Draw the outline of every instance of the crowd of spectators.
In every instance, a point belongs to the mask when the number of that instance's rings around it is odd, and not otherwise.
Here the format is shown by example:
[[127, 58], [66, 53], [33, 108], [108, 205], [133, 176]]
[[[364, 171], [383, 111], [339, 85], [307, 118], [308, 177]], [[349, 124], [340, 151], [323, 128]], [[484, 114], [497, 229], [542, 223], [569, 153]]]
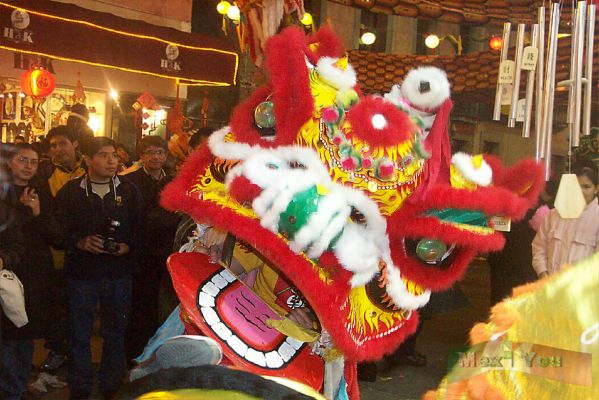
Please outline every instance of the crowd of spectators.
[[[159, 204], [161, 190], [173, 179], [175, 172], [167, 170], [168, 146], [165, 140], [157, 136], [145, 136], [137, 145], [139, 160], [135, 161], [126, 146], [106, 137], [95, 137], [85, 123], [86, 111], [84, 107], [72, 111], [66, 126], [52, 128], [41, 143], [28, 144], [24, 137], [2, 146], [0, 226], [0, 271], [9, 271], [20, 280], [23, 288], [27, 323], [19, 327], [1, 311], [0, 340], [0, 399], [21, 399], [27, 389], [31, 374], [35, 339], [43, 339], [49, 352], [41, 368], [51, 373], [68, 368], [67, 379], [71, 399], [86, 399], [92, 395], [93, 377], [91, 342], [95, 321], [100, 318], [103, 343], [98, 389], [106, 399], [112, 398], [121, 384], [132, 359], [141, 354], [146, 343], [162, 322], [159, 318], [159, 295], [162, 287], [173, 287], [166, 269], [166, 259], [171, 251], [180, 216], [164, 209]], [[212, 130], [195, 133], [194, 143], [202, 141]]]

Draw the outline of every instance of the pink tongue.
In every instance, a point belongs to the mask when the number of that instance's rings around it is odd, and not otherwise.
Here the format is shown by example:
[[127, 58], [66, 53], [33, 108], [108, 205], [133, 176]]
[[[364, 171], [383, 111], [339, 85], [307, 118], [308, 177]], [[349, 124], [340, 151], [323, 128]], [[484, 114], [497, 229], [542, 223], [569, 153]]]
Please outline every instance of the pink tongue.
[[266, 319], [281, 319], [257, 295], [243, 285], [233, 285], [232, 289], [225, 289], [226, 293], [218, 297], [217, 304], [217, 308], [225, 324], [230, 328], [235, 331], [236, 335], [249, 345], [257, 350], [268, 351], [274, 349], [284, 338], [280, 332], [265, 325]]

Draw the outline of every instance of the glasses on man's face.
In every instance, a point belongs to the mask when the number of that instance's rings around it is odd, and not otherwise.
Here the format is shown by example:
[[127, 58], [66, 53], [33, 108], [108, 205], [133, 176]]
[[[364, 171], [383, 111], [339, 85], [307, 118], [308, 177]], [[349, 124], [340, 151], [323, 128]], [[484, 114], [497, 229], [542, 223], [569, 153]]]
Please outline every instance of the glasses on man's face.
[[28, 164], [33, 166], [37, 166], [39, 163], [39, 159], [31, 159], [26, 157], [20, 156], [19, 156], [15, 159], [20, 163], [25, 165]]
[[166, 151], [161, 149], [162, 150], [147, 150], [143, 153], [146, 155], [151, 156], [162, 156], [166, 155]]

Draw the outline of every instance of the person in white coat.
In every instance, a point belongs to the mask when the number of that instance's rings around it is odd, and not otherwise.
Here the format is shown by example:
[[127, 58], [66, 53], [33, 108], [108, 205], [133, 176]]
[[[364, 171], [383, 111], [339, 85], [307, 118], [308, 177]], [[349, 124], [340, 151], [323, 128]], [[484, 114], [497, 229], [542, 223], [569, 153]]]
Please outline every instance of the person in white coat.
[[597, 172], [596, 168], [584, 167], [576, 173], [580, 185], [587, 204], [581, 216], [575, 219], [562, 219], [557, 210], [553, 209], [543, 222], [532, 243], [533, 267], [537, 274], [541, 278], [559, 271], [564, 265], [573, 263], [588, 257], [599, 250], [599, 207], [597, 195], [599, 189]]

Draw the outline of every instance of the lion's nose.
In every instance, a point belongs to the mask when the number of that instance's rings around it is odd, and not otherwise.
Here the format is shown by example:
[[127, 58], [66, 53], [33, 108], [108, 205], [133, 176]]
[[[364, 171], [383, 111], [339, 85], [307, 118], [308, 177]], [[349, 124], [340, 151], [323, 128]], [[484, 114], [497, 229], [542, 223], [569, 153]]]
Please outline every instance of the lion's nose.
[[430, 91], [430, 82], [426, 81], [420, 81], [419, 90], [420, 93], [426, 93]]

